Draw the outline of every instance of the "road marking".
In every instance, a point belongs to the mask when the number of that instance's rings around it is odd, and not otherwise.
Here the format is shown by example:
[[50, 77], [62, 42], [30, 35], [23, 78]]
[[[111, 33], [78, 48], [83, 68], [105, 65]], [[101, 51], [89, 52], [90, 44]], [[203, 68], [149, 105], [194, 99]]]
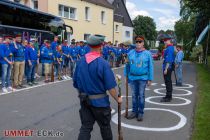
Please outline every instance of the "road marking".
[[[23, 91], [35, 88], [44, 86], [49, 85], [55, 84], [63, 82], [70, 81], [73, 79], [71, 77], [71, 79], [59, 81], [57, 81], [49, 83], [45, 83], [37, 85], [34, 86], [21, 89], [17, 89], [14, 91], [6, 93], [0, 93], [0, 96], [6, 95], [11, 93], [15, 93], [21, 91]], [[124, 67], [125, 66], [120, 66], [122, 67], [114, 68], [113, 69], [113, 70], [120, 69]]]
[[115, 109], [111, 108], [111, 114], [114, 114], [115, 113]]
[[[192, 92], [188, 90], [184, 89], [174, 88], [174, 90], [178, 90], [188, 92], [185, 94], [173, 94], [173, 96], [187, 96], [192, 94]], [[154, 92], [161, 95], [165, 95], [166, 93], [159, 92], [160, 90], [164, 90], [166, 88], [157, 88], [159, 89], [155, 89]]]
[[[145, 127], [134, 125], [127, 124], [123, 122], [122, 123], [121, 125], [126, 128], [134, 129], [137, 130], [148, 131], [163, 132], [174, 131], [179, 129], [183, 127], [184, 127], [187, 122], [187, 118], [185, 116], [178, 112], [172, 110], [160, 108], [145, 108], [145, 110], [149, 110], [162, 111], [169, 112], [176, 115], [180, 118], [180, 120], [178, 124], [174, 126], [165, 128], [155, 128]], [[118, 115], [117, 112], [114, 116], [113, 114], [112, 121], [116, 124], [118, 124]], [[125, 113], [125, 110], [124, 110], [120, 113], [123, 114]], [[130, 112], [133, 109], [129, 109]]]
[[[176, 86], [172, 88], [182, 89], [181, 88], [193, 88], [194, 86], [190, 84], [181, 84], [186, 86], [181, 86], [181, 87]], [[161, 84], [161, 86], [164, 86], [165, 87], [165, 84]], [[173, 83], [173, 85], [176, 85], [176, 83]], [[186, 87], [187, 86], [187, 87]]]
[[152, 86], [155, 86], [159, 83], [151, 83]]
[[12, 93], [14, 93], [27, 90], [39, 87], [42, 87], [47, 85], [51, 85], [59, 83], [69, 81], [73, 79], [69, 79], [67, 80], [58, 81], [47, 83], [45, 83], [37, 85], [31, 87], [27, 87], [22, 89], [16, 89], [15, 91], [2, 94], [1, 92], [0, 95], [1, 96], [6, 95]]
[[151, 96], [153, 97], [149, 97], [144, 100], [149, 103], [158, 105], [171, 106], [181, 106], [188, 105], [192, 102], [189, 100], [184, 98], [178, 97], [173, 97], [173, 100], [175, 98], [176, 99], [180, 99], [186, 101], [184, 103], [178, 104], [170, 104], [172, 103], [169, 104], [163, 103], [152, 101], [150, 100], [156, 98], [161, 98], [165, 96]]

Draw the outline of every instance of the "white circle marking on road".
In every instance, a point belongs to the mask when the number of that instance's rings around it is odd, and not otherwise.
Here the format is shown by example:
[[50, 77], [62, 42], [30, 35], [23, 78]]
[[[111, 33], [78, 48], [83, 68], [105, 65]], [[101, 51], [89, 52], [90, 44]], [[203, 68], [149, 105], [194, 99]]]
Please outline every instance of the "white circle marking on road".
[[157, 102], [151, 101], [151, 99], [157, 98], [161, 98], [165, 96], [151, 96], [153, 97], [149, 97], [144, 100], [149, 103], [158, 105], [171, 106], [182, 106], [187, 105], [191, 103], [191, 101], [187, 99], [179, 97], [174, 97], [172, 98], [184, 100], [186, 102], [179, 104], [170, 104], [172, 103], [169, 104]]
[[[187, 122], [187, 118], [185, 116], [178, 112], [172, 110], [159, 108], [145, 108], [145, 110], [153, 110], [164, 111], [172, 113], [176, 115], [180, 118], [180, 120], [178, 124], [174, 126], [165, 128], [155, 128], [143, 127], [135, 125], [130, 125], [122, 122], [121, 124], [123, 127], [137, 130], [148, 131], [163, 132], [170, 131], [174, 131], [179, 129], [183, 127], [184, 127]], [[114, 116], [113, 114], [112, 121], [116, 124], [118, 124], [118, 115], [117, 112]], [[125, 111], [124, 109], [121, 113], [121, 114], [125, 113]], [[131, 109], [128, 110], [131, 111]]]
[[[192, 94], [192, 92], [188, 90], [184, 89], [174, 88], [174, 90], [179, 90], [187, 92], [186, 94], [173, 94], [173, 96], [187, 96]], [[163, 90], [166, 88], [157, 88], [159, 89], [155, 89], [154, 92], [161, 95], [165, 95], [166, 93], [159, 92], [161, 91], [159, 90]]]
[[111, 114], [114, 114], [115, 113], [115, 109], [111, 108]]
[[[183, 84], [181, 85], [185, 85], [180, 87], [176, 86], [172, 88], [175, 88], [179, 89], [182, 88], [193, 88], [194, 86], [190, 84]], [[160, 85], [165, 87], [165, 84], [162, 84]], [[172, 84], [175, 85], [175, 83]]]

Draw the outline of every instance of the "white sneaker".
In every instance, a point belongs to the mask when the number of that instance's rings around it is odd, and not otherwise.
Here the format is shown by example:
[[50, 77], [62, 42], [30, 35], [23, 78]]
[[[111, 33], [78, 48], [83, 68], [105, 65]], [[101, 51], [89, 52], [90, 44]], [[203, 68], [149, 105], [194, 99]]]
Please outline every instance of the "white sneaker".
[[5, 94], [9, 92], [8, 91], [7, 88], [3, 87], [5, 88], [2, 88], [3, 93], [1, 94]]
[[70, 77], [66, 75], [67, 80], [68, 79], [72, 79]]
[[40, 78], [40, 77], [36, 72], [35, 76], [38, 78]]
[[15, 89], [10, 86], [10, 87], [7, 88], [8, 92], [13, 92], [17, 90]]
[[65, 76], [62, 77], [64, 78], [62, 79], [67, 80], [67, 77]]

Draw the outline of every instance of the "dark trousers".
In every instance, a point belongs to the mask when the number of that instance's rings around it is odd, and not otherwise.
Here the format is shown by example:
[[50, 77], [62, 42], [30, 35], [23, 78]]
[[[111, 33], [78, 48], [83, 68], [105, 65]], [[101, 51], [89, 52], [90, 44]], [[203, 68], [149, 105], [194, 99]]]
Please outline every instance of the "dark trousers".
[[166, 75], [164, 75], [164, 79], [166, 87], [166, 98], [172, 98], [172, 93], [173, 89], [172, 84], [172, 78], [171, 80], [172, 70], [170, 69], [169, 68]]
[[104, 108], [95, 107], [88, 105], [84, 102], [81, 102], [80, 116], [82, 125], [80, 129], [80, 131], [79, 135], [78, 140], [90, 140], [91, 138], [91, 131], [93, 130], [93, 126], [95, 122], [95, 120], [98, 124], [100, 128], [101, 135], [103, 140], [113, 140], [113, 139], [110, 122], [111, 120], [111, 111], [110, 107], [102, 107]]

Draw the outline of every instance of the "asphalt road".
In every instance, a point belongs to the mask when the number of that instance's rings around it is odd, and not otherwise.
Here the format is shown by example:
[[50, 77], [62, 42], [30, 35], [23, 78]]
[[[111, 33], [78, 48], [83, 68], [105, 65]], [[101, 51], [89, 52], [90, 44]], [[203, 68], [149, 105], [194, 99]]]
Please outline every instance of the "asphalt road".
[[[37, 88], [26, 89], [21, 91], [0, 96], [0, 140], [67, 140], [76, 140], [78, 135], [80, 126], [79, 109], [80, 108], [76, 90], [72, 87], [72, 80], [70, 80], [42, 86], [42, 82]], [[155, 79], [153, 85], [146, 90], [146, 108], [143, 122], [138, 122], [135, 120], [126, 120], [122, 114], [123, 132], [124, 140], [189, 140], [192, 128], [193, 114], [196, 98], [196, 70], [193, 64], [186, 62], [184, 64], [184, 81], [185, 85], [181, 88], [174, 87], [174, 91], [173, 93], [174, 97], [172, 103], [161, 105], [160, 100], [165, 91], [163, 83], [163, 80], [161, 72], [161, 61], [155, 61]], [[5, 130], [33, 130], [33, 137], [17, 137], [13, 138], [9, 137], [4, 137]], [[111, 123], [114, 137], [114, 140], [117, 140], [117, 124], [115, 123], [117, 119], [117, 104], [111, 99], [113, 111], [113, 115]], [[54, 134], [59, 133], [63, 136], [57, 137], [38, 137], [37, 133], [42, 131], [40, 130], [52, 130]], [[96, 124], [92, 133], [92, 140], [101, 140], [99, 128], [97, 124]], [[123, 68], [113, 70], [115, 73], [123, 75]], [[122, 91], [125, 96], [125, 84], [123, 83]], [[131, 108], [131, 98], [129, 98], [129, 108]], [[125, 110], [125, 103], [124, 101], [122, 109]], [[128, 94], [131, 94], [130, 90]]]

